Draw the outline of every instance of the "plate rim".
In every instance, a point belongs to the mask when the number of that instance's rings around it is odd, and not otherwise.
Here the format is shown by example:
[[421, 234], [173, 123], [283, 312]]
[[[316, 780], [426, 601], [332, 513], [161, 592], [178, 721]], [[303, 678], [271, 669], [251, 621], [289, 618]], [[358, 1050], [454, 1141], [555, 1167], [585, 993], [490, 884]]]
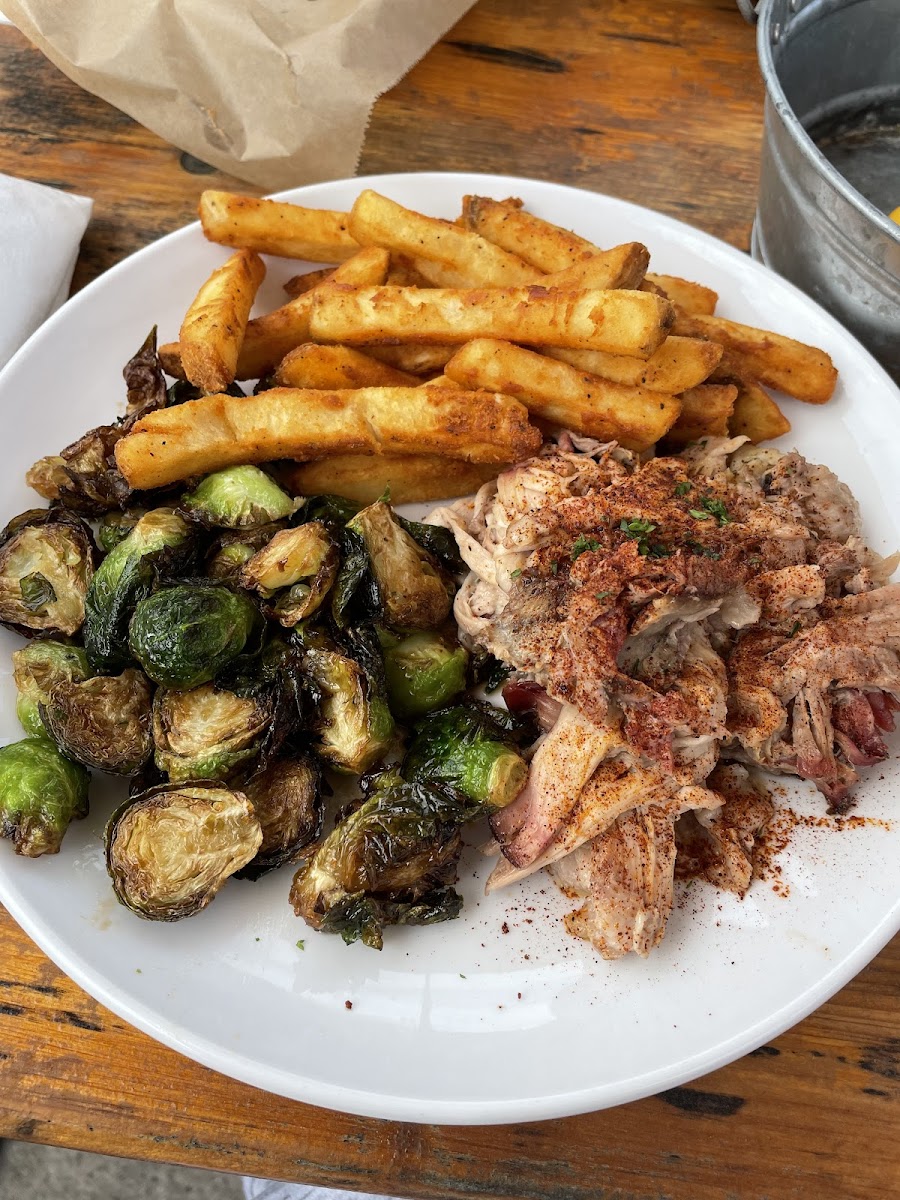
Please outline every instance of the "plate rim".
[[[199, 1064], [238, 1081], [304, 1103], [370, 1118], [450, 1125], [502, 1124], [573, 1116], [637, 1100], [692, 1081], [730, 1063], [787, 1030], [822, 1005], [859, 973], [900, 929], [900, 894], [879, 923], [823, 976], [793, 999], [731, 1038], [674, 1065], [649, 1071], [627, 1080], [516, 1100], [427, 1100], [330, 1084], [264, 1065], [229, 1048], [201, 1038], [180, 1025], [162, 1021], [155, 1009], [133, 998], [124, 987], [98, 975], [66, 944], [61, 944], [15, 895], [7, 897], [6, 880], [0, 873], [0, 901], [35, 944], [85, 992], [138, 1030]], [[804, 305], [811, 306], [842, 339], [849, 339], [882, 384], [900, 400], [900, 390], [866, 348], [815, 300], [740, 249], [686, 222], [621, 198], [575, 186], [520, 176], [478, 172], [408, 172], [349, 177], [275, 192], [273, 198], [288, 198], [302, 203], [302, 196], [337, 185], [389, 188], [410, 179], [437, 184], [472, 187], [474, 180], [484, 181], [485, 188], [514, 189], [519, 186], [546, 192], [549, 200], [561, 191], [590, 201], [611, 202], [638, 222], [648, 212], [668, 231], [726, 261], [741, 260], [741, 268], [762, 281], [774, 277]], [[188, 237], [200, 227], [198, 220], [172, 231], [138, 249], [95, 278], [37, 329], [0, 371], [0, 393], [19, 362], [29, 356], [75, 308], [92, 303], [93, 296], [167, 243]]]

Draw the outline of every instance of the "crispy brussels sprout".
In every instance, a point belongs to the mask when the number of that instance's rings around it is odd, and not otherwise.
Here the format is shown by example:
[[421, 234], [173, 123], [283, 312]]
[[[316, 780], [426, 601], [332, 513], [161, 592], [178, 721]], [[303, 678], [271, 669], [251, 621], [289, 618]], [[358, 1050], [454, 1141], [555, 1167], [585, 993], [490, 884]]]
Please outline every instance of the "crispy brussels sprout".
[[16, 854], [34, 857], [58, 852], [64, 835], [72, 820], [84, 817], [88, 810], [89, 773], [83, 767], [64, 758], [47, 738], [27, 738], [0, 749], [0, 836], [13, 841]]
[[12, 654], [13, 673], [18, 693], [15, 712], [28, 736], [47, 737], [38, 706], [47, 703], [53, 688], [63, 683], [80, 682], [88, 678], [90, 671], [84, 649], [52, 640], [36, 640]]
[[462, 646], [436, 633], [420, 631], [401, 639], [386, 633], [382, 633], [382, 646], [389, 701], [393, 713], [402, 720], [415, 719], [443, 705], [466, 688], [468, 653]]
[[0, 535], [0, 623], [29, 636], [39, 632], [70, 636], [80, 629], [85, 618], [85, 599], [94, 571], [94, 544], [88, 527], [79, 517], [57, 508], [29, 510], [12, 520]]
[[279, 531], [283, 526], [279, 523], [271, 523], [251, 529], [223, 532], [214, 541], [206, 557], [205, 574], [210, 577], [222, 581], [239, 582], [241, 570]]
[[167, 774], [170, 780], [178, 783], [193, 779], [224, 780], [244, 763], [256, 756], [267, 733], [273, 714], [273, 703], [269, 696], [245, 697], [208, 683], [187, 691], [158, 689], [153, 704], [153, 737], [156, 766]]
[[317, 611], [337, 576], [339, 561], [337, 548], [322, 523], [313, 521], [275, 534], [271, 541], [250, 559], [241, 571], [240, 582], [246, 588], [257, 591], [266, 600], [265, 611], [285, 627], [292, 627]]
[[404, 530], [388, 505], [380, 500], [359, 512], [348, 524], [348, 528], [363, 539], [379, 594], [384, 623], [392, 627], [403, 629], [428, 629], [437, 627], [449, 616], [452, 590], [448, 588], [448, 581], [435, 559], [408, 533]]
[[138, 603], [130, 624], [129, 643], [133, 655], [153, 681], [165, 687], [184, 689], [193, 688], [211, 680], [241, 654], [250, 637], [259, 627], [262, 618], [249, 598], [220, 585], [197, 583], [164, 588]]
[[80, 682], [61, 683], [54, 687], [46, 704], [41, 704], [40, 713], [47, 732], [66, 756], [85, 765], [110, 773], [129, 776], [137, 773], [153, 753], [150, 726], [152, 690], [148, 681], [139, 670], [128, 669], [117, 677], [99, 676]]
[[182, 507], [195, 519], [206, 525], [227, 528], [247, 528], [287, 518], [294, 510], [294, 501], [267, 474], [256, 466], [245, 465], [227, 468], [208, 476], [192, 491], [183, 498]]
[[403, 766], [404, 778], [425, 782], [442, 781], [456, 787], [473, 802], [489, 811], [503, 808], [516, 797], [524, 785], [528, 771], [527, 763], [511, 745], [505, 730], [482, 708], [471, 705], [458, 705], [432, 713], [420, 722]]
[[193, 915], [209, 904], [227, 879], [254, 858], [262, 839], [262, 829], [245, 794], [212, 784], [163, 785], [125, 802], [112, 814], [105, 833], [107, 868], [119, 901], [139, 916], [151, 920], [172, 921]]
[[168, 563], [176, 564], [190, 548], [192, 532], [187, 522], [171, 508], [159, 508], [146, 513], [103, 561], [94, 576], [87, 594], [84, 639], [89, 661], [96, 671], [111, 671], [125, 666], [131, 658], [128, 648], [128, 627], [136, 604], [150, 592], [158, 569]]
[[311, 681], [318, 708], [314, 729], [317, 739], [315, 745], [317, 753], [336, 770], [359, 774], [367, 770], [386, 754], [394, 733], [394, 724], [387, 704], [362, 666], [352, 658], [337, 651], [312, 647], [306, 651], [303, 661], [304, 670]]
[[456, 879], [456, 866], [461, 848], [459, 825], [468, 815], [458, 796], [437, 787], [403, 782], [395, 771], [384, 772], [370, 795], [354, 811], [344, 817], [295, 874], [290, 896], [295, 913], [315, 929], [340, 934], [347, 944], [360, 939], [370, 948], [382, 948], [384, 926], [391, 924], [428, 924], [457, 917], [462, 901], [450, 884]]
[[321, 771], [314, 759], [308, 755], [296, 754], [276, 760], [262, 771], [255, 774], [243, 784], [243, 790], [252, 803], [262, 829], [263, 839], [256, 857], [237, 874], [254, 880], [285, 863], [296, 861], [301, 851], [319, 836], [322, 824]]
[[123, 370], [127, 391], [127, 410], [124, 420], [92, 429], [59, 454], [39, 460], [26, 474], [27, 483], [47, 499], [58, 500], [69, 509], [91, 515], [124, 507], [132, 493], [117, 467], [114, 454], [116, 445], [140, 417], [166, 404], [166, 387], [156, 350], [156, 331], [155, 327]]
[[104, 514], [97, 523], [97, 543], [105, 555], [111, 552], [131, 531], [144, 514], [134, 509], [124, 511], [112, 511]]

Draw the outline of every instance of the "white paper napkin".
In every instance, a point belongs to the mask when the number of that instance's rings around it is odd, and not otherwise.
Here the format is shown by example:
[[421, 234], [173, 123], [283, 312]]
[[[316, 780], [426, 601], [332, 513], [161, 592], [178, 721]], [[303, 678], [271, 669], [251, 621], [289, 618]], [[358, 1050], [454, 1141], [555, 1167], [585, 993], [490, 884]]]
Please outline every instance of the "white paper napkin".
[[0, 361], [1, 368], [25, 340], [67, 298], [80, 241], [91, 215], [92, 203], [90, 199], [6, 175], [0, 175]]

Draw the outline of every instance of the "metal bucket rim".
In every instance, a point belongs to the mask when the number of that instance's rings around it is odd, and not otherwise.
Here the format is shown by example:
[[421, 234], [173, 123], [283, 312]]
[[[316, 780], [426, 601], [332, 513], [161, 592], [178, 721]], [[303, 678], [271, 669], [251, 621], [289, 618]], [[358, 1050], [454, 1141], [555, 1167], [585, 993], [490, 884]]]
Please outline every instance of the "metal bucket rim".
[[[780, 117], [794, 137], [801, 151], [819, 173], [827, 179], [851, 206], [860, 211], [882, 231], [900, 243], [900, 226], [868, 200], [834, 168], [810, 137], [787, 99], [778, 76], [772, 49], [772, 0], [763, 0], [757, 11], [757, 49], [761, 72], [768, 95]], [[849, 0], [854, 4], [866, 0]], [[842, 6], [834, 2], [830, 8]]]

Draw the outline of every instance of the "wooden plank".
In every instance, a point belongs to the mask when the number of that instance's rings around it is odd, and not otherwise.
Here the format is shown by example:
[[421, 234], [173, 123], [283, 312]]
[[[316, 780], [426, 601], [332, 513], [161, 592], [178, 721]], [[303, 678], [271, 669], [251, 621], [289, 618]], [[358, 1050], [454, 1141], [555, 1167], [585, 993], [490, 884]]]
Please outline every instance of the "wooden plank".
[[[897, 1003], [900, 992], [900, 938], [831, 1002], [773, 1044], [693, 1084], [619, 1109], [560, 1121], [474, 1128], [419, 1126], [344, 1116], [274, 1097], [199, 1067], [127, 1026], [66, 979], [0, 909], [0, 1136], [225, 1170], [439, 1200], [484, 1196], [505, 1200], [751, 1200], [816, 1197], [822, 1200], [867, 1200], [900, 1192], [897, 1157], [900, 1068]], [[674, 215], [746, 249], [756, 194], [762, 99], [752, 32], [729, 0], [592, 0], [566, 5], [550, 0], [483, 0], [375, 107], [359, 170], [479, 170], [524, 174], [613, 194]], [[0, 169], [92, 195], [96, 211], [75, 276], [78, 288], [125, 255], [192, 219], [198, 195], [205, 186], [257, 191], [188, 158], [105, 103], [79, 90], [9, 28], [0, 28]]]
[[895, 1194], [900, 1182], [896, 1143], [900, 1089], [900, 1039], [897, 1024], [900, 939], [895, 940], [861, 975], [818, 1012], [767, 1047], [692, 1084], [613, 1110], [564, 1120], [471, 1128], [423, 1126], [346, 1116], [271, 1096], [198, 1066], [140, 1034], [85, 995], [38, 951], [5, 912], [0, 919], [0, 1135], [101, 1152], [434, 1200], [483, 1196], [504, 1200], [708, 1200], [817, 1196], [817, 1200], [863, 1200]]

